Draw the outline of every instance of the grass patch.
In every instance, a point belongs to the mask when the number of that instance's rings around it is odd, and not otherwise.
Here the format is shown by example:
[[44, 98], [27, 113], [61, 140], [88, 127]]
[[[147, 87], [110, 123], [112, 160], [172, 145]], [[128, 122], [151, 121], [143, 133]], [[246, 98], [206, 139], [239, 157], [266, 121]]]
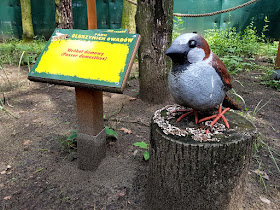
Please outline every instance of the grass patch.
[[219, 56], [224, 63], [227, 67], [230, 74], [235, 74], [244, 71], [248, 71], [260, 69], [268, 71], [270, 67], [265, 68], [261, 67], [254, 62], [257, 57], [261, 57], [266, 60], [267, 63], [274, 63], [275, 56], [277, 52], [278, 46], [278, 42], [273, 42], [266, 38], [265, 33], [268, 29], [267, 23], [270, 22], [265, 17], [265, 26], [264, 26], [260, 36], [257, 35], [258, 33], [253, 20], [251, 22], [242, 33], [241, 31], [238, 32], [235, 27], [230, 27], [226, 29], [214, 29], [206, 30], [204, 37], [207, 41], [212, 51]]
[[64, 136], [63, 138], [59, 140], [59, 142], [61, 145], [61, 150], [67, 153], [71, 153], [72, 151], [76, 151], [77, 147], [77, 130], [71, 130], [69, 135], [68, 136]]
[[44, 48], [47, 42], [44, 38], [35, 38], [34, 41], [30, 42], [25, 42], [21, 40], [13, 38], [8, 39], [4, 40], [0, 43], [0, 66], [4, 64], [15, 65], [17, 65], [21, 60], [20, 64], [34, 64], [36, 60]]
[[273, 78], [272, 74], [273, 76], [274, 71], [273, 69], [269, 69], [265, 72], [267, 72], [263, 78], [263, 81], [261, 82], [262, 84], [272, 88], [278, 89], [276, 90], [280, 91], [280, 80], [275, 80], [271, 78]]
[[[280, 175], [280, 158], [280, 154], [278, 150], [276, 149], [275, 149], [266, 143], [263, 139], [265, 139], [265, 136], [261, 135], [262, 136], [259, 136], [254, 144], [254, 154], [253, 156], [257, 163], [258, 163], [258, 167], [257, 171], [258, 171], [257, 175], [259, 176], [259, 182], [263, 184], [265, 191], [267, 191], [267, 188], [266, 183], [263, 177], [264, 171], [265, 169], [271, 173], [271, 169], [268, 169], [267, 166], [262, 166], [262, 163], [259, 157], [259, 153], [262, 152], [266, 153], [269, 156], [272, 163], [273, 166], [274, 164], [275, 169], [274, 173], [279, 173]], [[274, 141], [275, 141], [280, 139], [271, 139]]]

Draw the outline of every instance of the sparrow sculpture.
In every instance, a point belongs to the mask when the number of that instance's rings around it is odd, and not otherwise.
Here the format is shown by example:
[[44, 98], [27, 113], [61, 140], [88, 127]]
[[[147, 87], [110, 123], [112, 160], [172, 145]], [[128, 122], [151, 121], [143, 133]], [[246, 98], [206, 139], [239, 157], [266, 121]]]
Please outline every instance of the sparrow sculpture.
[[[210, 128], [222, 117], [226, 127], [229, 129], [229, 125], [224, 115], [224, 113], [231, 109], [229, 108], [222, 110], [222, 104], [226, 96], [226, 92], [232, 88], [231, 79], [229, 74], [224, 64], [210, 49], [208, 44], [204, 38], [194, 33], [187, 33], [179, 36], [174, 40], [170, 48], [167, 49], [166, 54], [168, 56], [172, 59], [173, 66], [168, 78], [168, 83], [170, 91], [176, 103], [183, 106], [192, 108], [193, 110], [179, 117], [177, 121], [179, 121], [183, 118], [192, 113], [195, 113], [195, 123], [199, 123], [207, 120], [214, 119], [206, 130], [207, 134]], [[198, 120], [198, 111], [205, 110], [217, 107], [218, 105], [218, 114]]]

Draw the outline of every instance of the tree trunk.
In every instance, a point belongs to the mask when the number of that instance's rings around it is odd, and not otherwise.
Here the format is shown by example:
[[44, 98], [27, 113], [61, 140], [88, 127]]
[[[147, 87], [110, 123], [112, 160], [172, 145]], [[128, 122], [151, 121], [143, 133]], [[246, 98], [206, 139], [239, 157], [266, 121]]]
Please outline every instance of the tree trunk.
[[[157, 124], [153, 118], [151, 129], [151, 149], [147, 196], [150, 209], [173, 210], [171, 209], [190, 210], [231, 210], [242, 209], [242, 203], [250, 159], [253, 151], [253, 143], [255, 139], [256, 128], [251, 123], [241, 116], [229, 111], [226, 115], [232, 129], [223, 134], [219, 134], [220, 142], [195, 141], [189, 136], [185, 137], [174, 135], [168, 135], [163, 132], [163, 128], [159, 127], [165, 123]], [[174, 119], [172, 126], [178, 126]], [[184, 129], [189, 126], [186, 125], [181, 127]], [[168, 130], [172, 127], [167, 126]], [[165, 113], [164, 110], [161, 114]]]
[[31, 8], [31, 4], [30, 0], [20, 0], [21, 10], [22, 21], [23, 39], [24, 41], [28, 41], [33, 40], [34, 34], [33, 26], [32, 21]]
[[168, 73], [171, 67], [171, 61], [165, 55], [166, 49], [170, 46], [172, 39], [173, 15], [173, 0], [137, 0], [136, 24], [136, 30], [142, 37], [142, 38], [138, 53], [139, 65], [139, 74], [140, 96], [142, 100], [152, 103], [161, 103], [165, 101], [169, 95], [167, 77], [168, 79]]
[[123, 0], [123, 5], [122, 22], [122, 28], [124, 29], [128, 29], [130, 33], [134, 33], [136, 32], [135, 17], [137, 6], [132, 4], [128, 2], [126, 1], [128, 0]]
[[72, 4], [72, 0], [55, 0], [56, 10], [56, 24], [57, 28], [66, 29], [73, 29], [73, 21]]

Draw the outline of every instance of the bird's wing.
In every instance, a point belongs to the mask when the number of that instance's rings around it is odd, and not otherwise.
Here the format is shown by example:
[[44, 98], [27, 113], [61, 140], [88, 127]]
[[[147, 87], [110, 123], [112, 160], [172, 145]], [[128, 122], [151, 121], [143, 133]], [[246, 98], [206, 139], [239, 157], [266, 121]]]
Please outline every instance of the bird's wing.
[[231, 78], [228, 72], [226, 67], [220, 59], [213, 53], [212, 57], [211, 64], [216, 71], [220, 76], [222, 80], [226, 87], [230, 89], [232, 88], [231, 79]]

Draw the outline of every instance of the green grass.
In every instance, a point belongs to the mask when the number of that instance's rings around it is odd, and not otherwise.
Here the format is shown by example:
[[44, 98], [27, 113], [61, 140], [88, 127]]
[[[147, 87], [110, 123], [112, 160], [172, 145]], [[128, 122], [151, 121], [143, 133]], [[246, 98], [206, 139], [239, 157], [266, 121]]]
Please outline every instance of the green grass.
[[[146, 159], [146, 161], [150, 158], [149, 153], [149, 148], [148, 144], [143, 141], [139, 142], [136, 142], [132, 145], [137, 146], [141, 151], [142, 149], [142, 154], [145, 161]], [[135, 156], [136, 154], [138, 151], [139, 150], [135, 150], [134, 153]]]
[[[220, 57], [227, 67], [230, 73], [234, 74], [238, 73], [242, 71], [248, 71], [260, 69], [265, 69], [257, 65], [254, 61], [256, 57], [260, 57], [265, 58], [267, 63], [274, 63], [278, 47], [278, 42], [273, 42], [267, 39], [264, 33], [268, 30], [266, 25], [264, 27], [262, 32], [261, 30], [261, 36], [259, 36], [253, 21], [249, 24], [243, 32], [237, 32], [236, 28], [232, 27], [225, 29], [214, 29], [206, 30], [204, 37], [207, 41], [212, 51]], [[268, 20], [266, 18], [265, 21], [267, 24]]]
[[[264, 74], [263, 78], [261, 83], [267, 86], [280, 90], [280, 81], [272, 80], [273, 68], [278, 48], [278, 42], [267, 39], [264, 32], [268, 31], [268, 27], [267, 23], [269, 22], [266, 17], [264, 20], [265, 24], [261, 32], [261, 36], [259, 36], [253, 21], [253, 19], [243, 32], [237, 32], [236, 28], [232, 27], [225, 29], [215, 29], [207, 30], [204, 36], [208, 43], [212, 51], [219, 56], [226, 66], [230, 74], [237, 74], [241, 72], [258, 71]], [[254, 61], [258, 58], [261, 58], [266, 61], [267, 65], [259, 65]]]
[[9, 116], [16, 118], [18, 118], [18, 117], [14, 115], [10, 112], [4, 107], [4, 103], [0, 98], [0, 111], [2, 111], [8, 115]]
[[219, 56], [230, 55], [250, 57], [257, 55], [275, 56], [275, 52], [277, 52], [277, 46], [273, 43], [265, 36], [265, 32], [268, 31], [268, 27], [267, 23], [269, 22], [266, 17], [264, 20], [265, 24], [261, 32], [260, 31], [261, 36], [259, 36], [253, 20], [251, 22], [245, 29], [243, 32], [237, 31], [235, 27], [230, 27], [226, 29], [216, 29], [218, 28], [211, 29], [204, 31], [206, 32], [204, 36], [213, 52], [214, 52]]
[[183, 33], [182, 30], [183, 32], [183, 22], [184, 22], [182, 18], [175, 16], [173, 20], [173, 27], [172, 36], [172, 40], [176, 39], [175, 38]]
[[64, 136], [63, 138], [58, 140], [61, 145], [61, 150], [68, 153], [71, 153], [72, 150], [76, 150], [77, 146], [77, 130], [71, 130], [69, 135], [68, 136]]
[[[270, 158], [272, 164], [273, 166], [274, 164], [276, 173], [280, 173], [280, 165], [279, 167], [280, 161], [280, 155], [279, 151], [275, 149], [266, 143], [265, 142], [263, 139], [265, 139], [265, 136], [261, 135], [260, 134], [254, 144], [254, 154], [253, 156], [256, 161], [258, 164], [258, 174], [260, 183], [262, 183], [265, 189], [265, 191], [267, 191], [267, 187], [264, 179], [263, 179], [261, 171], [265, 171], [266, 165], [262, 166], [263, 165], [260, 159], [259, 154], [261, 152], [263, 152], [267, 154]], [[276, 141], [280, 139], [272, 139], [272, 141]]]
[[[61, 150], [67, 153], [71, 153], [72, 151], [76, 151], [77, 147], [77, 140], [78, 130], [71, 130], [69, 134], [69, 135], [62, 136], [58, 141], [61, 145]], [[105, 129], [106, 135], [114, 137], [115, 139], [119, 139], [118, 138], [117, 132], [113, 129], [107, 126], [105, 126]]]
[[34, 41], [30, 42], [25, 42], [21, 40], [13, 38], [9, 38], [11, 39], [3, 40], [0, 44], [0, 67], [4, 64], [14, 65], [18, 65], [19, 62], [22, 55], [21, 64], [30, 64], [35, 63], [36, 60], [44, 48], [47, 42], [46, 40], [42, 38], [34, 39]]
[[279, 92], [280, 90], [280, 80], [275, 80], [271, 79], [274, 71], [274, 69], [269, 69], [265, 72], [267, 72], [265, 76], [263, 77], [263, 81], [261, 83], [269, 87], [271, 87], [277, 89]]

